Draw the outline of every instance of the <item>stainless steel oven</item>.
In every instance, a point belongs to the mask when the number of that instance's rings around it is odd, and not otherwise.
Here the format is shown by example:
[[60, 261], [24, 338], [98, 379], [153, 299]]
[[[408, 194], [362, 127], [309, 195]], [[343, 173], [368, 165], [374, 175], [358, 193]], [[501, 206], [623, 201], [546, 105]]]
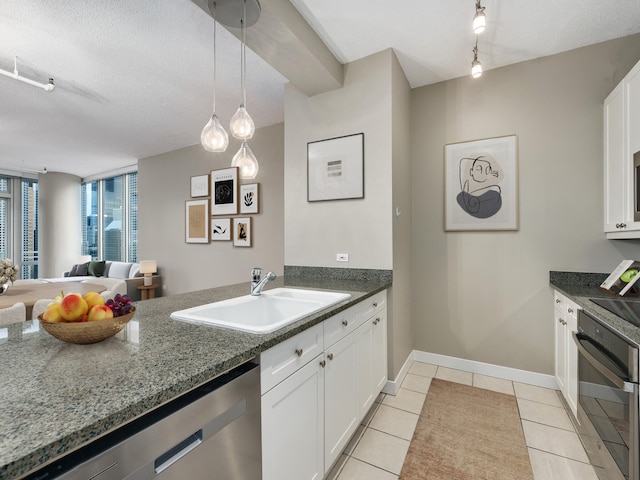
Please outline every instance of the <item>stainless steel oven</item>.
[[598, 470], [599, 478], [610, 480], [618, 479], [640, 480], [639, 444], [639, 423], [638, 346], [619, 335], [612, 329], [581, 309], [578, 316], [578, 331], [573, 333], [579, 351], [578, 370], [579, 389], [578, 410], [578, 431], [591, 462]]

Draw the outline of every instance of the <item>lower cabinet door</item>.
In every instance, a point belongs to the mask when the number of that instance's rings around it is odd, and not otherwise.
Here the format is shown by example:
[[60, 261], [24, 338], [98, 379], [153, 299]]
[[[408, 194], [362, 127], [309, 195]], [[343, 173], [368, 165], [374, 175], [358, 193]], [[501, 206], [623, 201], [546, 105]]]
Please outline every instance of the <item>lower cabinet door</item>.
[[376, 396], [373, 386], [374, 380], [374, 364], [372, 360], [374, 353], [374, 328], [373, 319], [368, 319], [364, 324], [360, 326], [356, 332], [357, 338], [357, 356], [359, 360], [357, 367], [357, 378], [358, 386], [357, 393], [359, 416], [361, 419], [365, 415], [373, 404]]
[[320, 363], [324, 357], [320, 355], [275, 387], [262, 396], [262, 444], [263, 480], [321, 480], [324, 476], [324, 369]]
[[372, 359], [373, 381], [373, 385], [375, 397], [380, 393], [385, 386], [388, 378], [387, 369], [387, 311], [385, 309], [373, 318], [373, 351]]
[[325, 351], [326, 364], [325, 378], [325, 471], [329, 470], [340, 455], [350, 438], [357, 428], [359, 421], [357, 395], [357, 367], [358, 361], [356, 343], [357, 335], [354, 331]]

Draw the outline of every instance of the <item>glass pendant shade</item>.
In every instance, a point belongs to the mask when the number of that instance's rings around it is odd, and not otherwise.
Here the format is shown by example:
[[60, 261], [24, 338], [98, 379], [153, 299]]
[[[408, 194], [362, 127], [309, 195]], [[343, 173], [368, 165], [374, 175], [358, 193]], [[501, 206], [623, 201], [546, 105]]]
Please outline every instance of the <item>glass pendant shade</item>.
[[245, 179], [252, 179], [257, 176], [259, 169], [258, 161], [246, 141], [243, 141], [239, 150], [232, 159], [231, 167], [239, 167], [239, 177]]
[[251, 117], [242, 103], [231, 119], [230, 124], [230, 129], [232, 136], [238, 139], [245, 140], [252, 138], [255, 131], [255, 125]]
[[475, 15], [473, 19], [473, 24], [472, 26], [474, 34], [480, 34], [484, 32], [486, 27], [486, 17], [484, 11], [478, 11]]
[[480, 62], [476, 59], [472, 62], [472, 66], [471, 73], [473, 78], [477, 78], [481, 76], [482, 74], [482, 66]]
[[222, 152], [227, 149], [229, 141], [228, 135], [215, 113], [213, 113], [212, 117], [202, 130], [201, 135], [201, 143], [204, 149], [211, 152]]

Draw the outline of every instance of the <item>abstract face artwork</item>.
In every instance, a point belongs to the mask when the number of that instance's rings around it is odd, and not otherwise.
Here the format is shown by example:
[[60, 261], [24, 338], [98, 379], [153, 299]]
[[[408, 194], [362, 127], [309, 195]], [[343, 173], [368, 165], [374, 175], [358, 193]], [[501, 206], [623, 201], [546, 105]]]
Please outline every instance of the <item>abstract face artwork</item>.
[[487, 152], [474, 157], [465, 157], [460, 159], [459, 164], [460, 191], [456, 197], [457, 204], [467, 213], [476, 218], [488, 218], [496, 214], [502, 208], [502, 191], [500, 185], [503, 178], [503, 171], [499, 163]]

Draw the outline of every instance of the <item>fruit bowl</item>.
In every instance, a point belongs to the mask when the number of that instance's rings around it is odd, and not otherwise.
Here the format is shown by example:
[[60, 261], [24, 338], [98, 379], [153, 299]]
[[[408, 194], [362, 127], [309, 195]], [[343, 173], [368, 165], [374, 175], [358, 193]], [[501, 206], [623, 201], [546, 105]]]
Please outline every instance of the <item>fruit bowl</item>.
[[42, 315], [37, 316], [43, 329], [56, 338], [69, 343], [80, 344], [88, 344], [100, 342], [116, 334], [123, 329], [126, 324], [130, 321], [136, 311], [135, 307], [131, 307], [130, 313], [109, 319], [83, 322], [48, 322], [42, 319]]

